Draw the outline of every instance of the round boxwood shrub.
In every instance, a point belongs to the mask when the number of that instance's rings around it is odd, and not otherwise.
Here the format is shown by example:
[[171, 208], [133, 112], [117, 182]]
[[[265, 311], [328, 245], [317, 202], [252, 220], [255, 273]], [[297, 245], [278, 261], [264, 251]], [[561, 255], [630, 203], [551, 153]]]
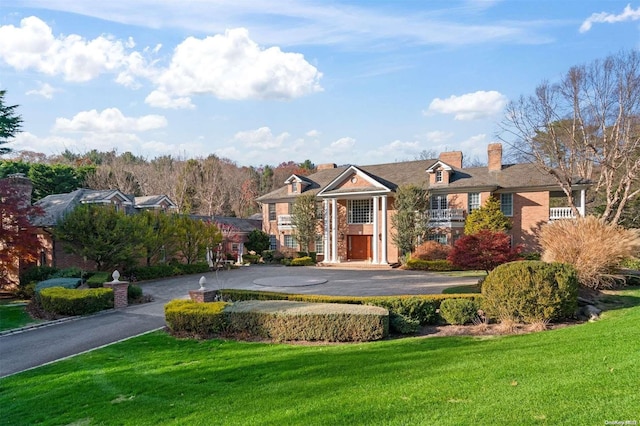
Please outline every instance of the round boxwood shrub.
[[577, 308], [578, 276], [576, 271], [571, 265], [558, 263], [547, 263], [540, 261], [517, 261], [498, 266], [488, 274], [482, 285], [483, 305], [486, 315], [492, 318], [502, 320], [508, 319], [520, 322], [531, 323], [557, 320], [573, 316]]
[[447, 323], [457, 325], [463, 325], [471, 322], [478, 317], [477, 310], [478, 312], [478, 305], [473, 299], [445, 299], [440, 306], [440, 315]]

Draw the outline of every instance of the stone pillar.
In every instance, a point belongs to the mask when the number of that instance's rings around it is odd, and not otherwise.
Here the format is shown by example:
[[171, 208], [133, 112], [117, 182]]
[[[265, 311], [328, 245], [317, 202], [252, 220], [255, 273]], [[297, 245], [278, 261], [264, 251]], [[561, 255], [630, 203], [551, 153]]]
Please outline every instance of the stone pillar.
[[216, 296], [217, 294], [216, 290], [210, 289], [199, 289], [197, 290], [189, 290], [189, 295], [191, 300], [197, 303], [212, 302], [216, 300]]
[[128, 289], [129, 283], [127, 282], [119, 281], [119, 273], [117, 270], [112, 274], [113, 282], [104, 282], [103, 287], [112, 289], [114, 293], [114, 308], [117, 309], [123, 308], [128, 306]]

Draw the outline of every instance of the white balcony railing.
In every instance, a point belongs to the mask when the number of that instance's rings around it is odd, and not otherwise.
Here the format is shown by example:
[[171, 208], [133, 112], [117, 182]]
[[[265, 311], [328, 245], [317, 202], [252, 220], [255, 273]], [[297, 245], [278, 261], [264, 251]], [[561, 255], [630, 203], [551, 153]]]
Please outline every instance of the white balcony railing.
[[555, 208], [549, 208], [549, 220], [574, 219], [576, 217], [570, 207], [557, 207]]
[[432, 209], [428, 211], [429, 217], [429, 222], [456, 222], [465, 220], [465, 209]]
[[292, 215], [278, 215], [277, 218], [277, 225], [279, 229], [290, 229], [294, 227], [292, 220]]

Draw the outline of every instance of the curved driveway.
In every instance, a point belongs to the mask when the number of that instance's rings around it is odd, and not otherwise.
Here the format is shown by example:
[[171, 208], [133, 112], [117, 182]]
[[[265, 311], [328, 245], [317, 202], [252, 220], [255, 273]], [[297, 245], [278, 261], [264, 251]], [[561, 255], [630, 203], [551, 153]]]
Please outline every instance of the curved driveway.
[[253, 265], [234, 270], [215, 272], [150, 281], [139, 284], [145, 293], [153, 296], [154, 302], [138, 305], [133, 305], [123, 309], [106, 311], [99, 314], [86, 317], [78, 317], [19, 332], [0, 335], [0, 378], [67, 357], [161, 328], [165, 325], [163, 305], [174, 298], [188, 298], [188, 291], [199, 288], [199, 279], [203, 274], [207, 280], [206, 287], [210, 289], [232, 288], [310, 294], [367, 296], [371, 295], [440, 294], [445, 287], [477, 283], [477, 278], [453, 278], [433, 273], [385, 269], [342, 269], [335, 267], [293, 267]]

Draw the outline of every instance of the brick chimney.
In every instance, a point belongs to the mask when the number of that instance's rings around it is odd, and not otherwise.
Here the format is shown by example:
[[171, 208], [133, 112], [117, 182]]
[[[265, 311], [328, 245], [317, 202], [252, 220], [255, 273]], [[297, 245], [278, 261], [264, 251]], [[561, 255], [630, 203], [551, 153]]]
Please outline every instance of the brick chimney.
[[442, 152], [439, 156], [439, 160], [447, 164], [458, 168], [462, 168], [463, 154], [461, 151], [451, 151], [449, 152]]
[[325, 164], [320, 164], [316, 166], [316, 170], [318, 171], [328, 169], [332, 169], [336, 168], [336, 164], [334, 163], [323, 163]]
[[501, 143], [494, 143], [488, 145], [488, 171], [500, 171], [502, 168], [502, 147]]
[[23, 206], [27, 206], [31, 205], [31, 200], [33, 185], [30, 179], [26, 177], [23, 173], [16, 173], [8, 175], [5, 179], [9, 182], [9, 185], [15, 188], [19, 195], [22, 201]]

